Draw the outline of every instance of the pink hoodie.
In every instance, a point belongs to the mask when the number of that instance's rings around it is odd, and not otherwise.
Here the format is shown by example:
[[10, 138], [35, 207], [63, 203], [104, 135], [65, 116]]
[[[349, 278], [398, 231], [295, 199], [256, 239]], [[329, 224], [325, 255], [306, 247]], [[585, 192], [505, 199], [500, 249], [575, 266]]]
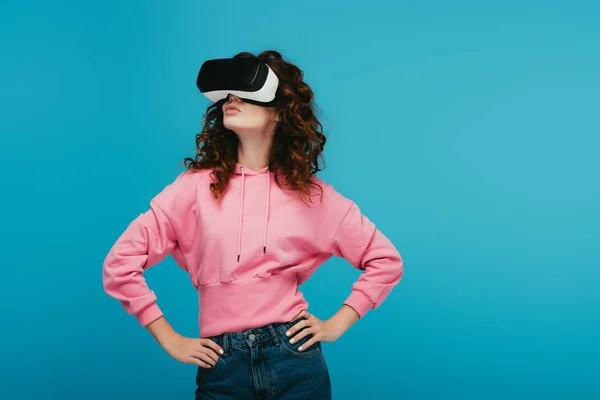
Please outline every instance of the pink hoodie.
[[[403, 276], [403, 261], [395, 247], [359, 209], [355, 203], [338, 193], [332, 186], [313, 176], [312, 180], [323, 187], [323, 201], [316, 195], [309, 207], [300, 199], [297, 191], [279, 188], [267, 167], [257, 172], [238, 163], [219, 204], [209, 189], [211, 171], [183, 172], [151, 200], [149, 209], [133, 220], [111, 248], [103, 264], [103, 284], [107, 293], [121, 302], [127, 312], [134, 315], [143, 327], [162, 315], [154, 292], [150, 290], [143, 276], [144, 270], [160, 262], [170, 254], [179, 266], [189, 273], [191, 280], [199, 295], [199, 326], [201, 337], [211, 337], [226, 332], [237, 332], [275, 322], [287, 322], [308, 305], [298, 288], [331, 256], [343, 257], [356, 268], [364, 271], [356, 282], [344, 303], [352, 307], [362, 317], [368, 310], [377, 308]], [[318, 188], [311, 186], [311, 192], [319, 194]]]

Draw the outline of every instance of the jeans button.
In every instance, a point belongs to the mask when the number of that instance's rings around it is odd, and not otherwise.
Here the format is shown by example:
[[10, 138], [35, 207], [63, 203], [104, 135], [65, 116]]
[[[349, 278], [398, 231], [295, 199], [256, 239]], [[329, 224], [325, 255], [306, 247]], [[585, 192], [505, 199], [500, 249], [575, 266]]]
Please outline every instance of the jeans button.
[[254, 334], [250, 334], [249, 337], [250, 340], [254, 340], [255, 339], [255, 335]]

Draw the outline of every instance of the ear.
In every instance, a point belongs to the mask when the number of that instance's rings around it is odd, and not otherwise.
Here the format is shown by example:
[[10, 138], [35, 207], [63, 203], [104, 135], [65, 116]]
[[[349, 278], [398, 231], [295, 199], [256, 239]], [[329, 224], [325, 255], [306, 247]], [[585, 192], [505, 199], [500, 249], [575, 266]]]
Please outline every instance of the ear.
[[281, 120], [281, 116], [279, 112], [274, 112], [274, 116], [273, 120], [277, 122], [280, 122]]

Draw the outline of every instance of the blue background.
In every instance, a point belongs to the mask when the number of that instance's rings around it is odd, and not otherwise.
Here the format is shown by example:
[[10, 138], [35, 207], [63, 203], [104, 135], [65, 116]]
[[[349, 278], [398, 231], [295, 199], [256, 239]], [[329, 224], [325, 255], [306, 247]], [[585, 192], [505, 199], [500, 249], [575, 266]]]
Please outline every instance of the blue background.
[[[0, 119], [1, 261], [0, 399], [192, 399], [196, 367], [172, 360], [145, 330], [102, 290], [101, 265], [107, 251], [132, 218], [148, 207], [148, 201], [182, 170], [181, 159], [194, 153], [194, 139], [207, 103], [195, 86], [196, 73], [205, 59], [232, 56], [237, 52], [276, 49], [301, 67], [315, 92], [328, 139], [325, 170], [320, 176], [353, 200], [397, 246], [405, 260], [405, 277], [379, 309], [371, 311], [335, 343], [323, 343], [336, 399], [600, 399], [600, 265], [598, 253], [600, 238], [600, 3], [593, 1], [471, 1], [369, 2], [354, 6], [340, 0], [288, 2], [112, 1], [3, 2], [0, 14], [1, 52]], [[180, 334], [196, 336], [197, 297], [186, 275], [170, 258], [146, 274], [169, 321]], [[314, 314], [325, 320], [338, 310], [360, 273], [337, 257], [326, 263], [302, 289]]]

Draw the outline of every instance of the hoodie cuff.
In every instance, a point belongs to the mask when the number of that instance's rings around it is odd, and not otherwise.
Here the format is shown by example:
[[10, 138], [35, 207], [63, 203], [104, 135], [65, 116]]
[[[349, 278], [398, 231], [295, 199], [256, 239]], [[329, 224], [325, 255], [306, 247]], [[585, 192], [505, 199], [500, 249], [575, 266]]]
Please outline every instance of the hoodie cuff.
[[141, 326], [145, 326], [152, 322], [163, 315], [163, 313], [157, 304], [154, 303], [152, 304], [136, 314], [134, 314]]
[[361, 319], [366, 313], [366, 312], [373, 308], [373, 303], [366, 295], [361, 292], [357, 290], [353, 290], [350, 295], [343, 304], [345, 304], [351, 307], [358, 313]]

